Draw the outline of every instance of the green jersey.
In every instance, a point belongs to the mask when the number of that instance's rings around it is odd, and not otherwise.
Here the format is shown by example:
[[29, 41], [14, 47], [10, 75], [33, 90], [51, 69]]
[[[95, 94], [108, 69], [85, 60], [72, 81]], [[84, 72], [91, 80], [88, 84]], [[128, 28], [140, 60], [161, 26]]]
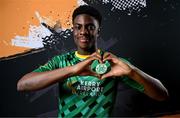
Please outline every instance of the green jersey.
[[[86, 117], [105, 117], [109, 116], [112, 109], [113, 102], [115, 97], [116, 88], [115, 85], [116, 81], [122, 81], [132, 87], [138, 89], [136, 90], [142, 91], [144, 90], [143, 86], [132, 80], [125, 77], [117, 79], [112, 78], [108, 78], [103, 80], [101, 80], [93, 76], [73, 76], [75, 77], [70, 77], [59, 83], [59, 93], [60, 91], [59, 99], [59, 103], [58, 116], [61, 117], [81, 117], [79, 116]], [[74, 65], [84, 60], [80, 57], [73, 51], [68, 53], [57, 56], [56, 56], [46, 64], [42, 66], [41, 66], [37, 69], [33, 71], [35, 72], [43, 72], [56, 69]]]

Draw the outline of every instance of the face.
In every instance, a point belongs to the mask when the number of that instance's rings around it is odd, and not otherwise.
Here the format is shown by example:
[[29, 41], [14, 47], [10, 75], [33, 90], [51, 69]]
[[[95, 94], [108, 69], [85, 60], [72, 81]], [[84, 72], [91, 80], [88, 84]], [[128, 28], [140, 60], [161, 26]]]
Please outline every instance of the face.
[[80, 51], [95, 51], [97, 47], [96, 48], [97, 39], [99, 35], [99, 24], [97, 20], [93, 17], [86, 14], [81, 14], [77, 16], [76, 16], [73, 22], [73, 30], [74, 40], [77, 46], [79, 52]]

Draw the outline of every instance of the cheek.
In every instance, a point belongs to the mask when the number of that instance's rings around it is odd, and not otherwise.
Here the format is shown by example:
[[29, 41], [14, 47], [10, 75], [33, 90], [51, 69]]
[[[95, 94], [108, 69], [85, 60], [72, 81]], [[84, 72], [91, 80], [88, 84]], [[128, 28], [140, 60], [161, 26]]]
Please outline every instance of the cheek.
[[100, 35], [96, 32], [93, 32], [91, 36], [92, 36], [95, 41], [99, 36]]
[[77, 34], [78, 36], [77, 32], [73, 32], [73, 36], [75, 43], [77, 39]]
[[78, 45], [77, 33], [73, 32], [73, 39], [75, 44]]
[[78, 33], [76, 32], [78, 31], [73, 31], [73, 36], [76, 37]]

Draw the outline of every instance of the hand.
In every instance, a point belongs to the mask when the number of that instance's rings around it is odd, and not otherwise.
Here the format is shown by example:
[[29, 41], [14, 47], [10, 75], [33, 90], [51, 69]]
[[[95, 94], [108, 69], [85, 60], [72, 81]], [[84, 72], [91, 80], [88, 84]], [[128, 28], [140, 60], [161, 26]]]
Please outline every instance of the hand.
[[91, 53], [90, 57], [89, 57], [83, 61], [77, 64], [72, 66], [73, 74], [75, 76], [81, 75], [82, 76], [95, 76], [99, 78], [100, 78], [100, 75], [99, 75], [91, 70], [91, 67], [90, 67], [93, 61], [96, 60], [97, 60], [101, 63], [102, 63], [101, 56], [99, 53], [96, 52], [92, 54]]
[[126, 63], [124, 62], [120, 59], [114, 55], [108, 52], [106, 52], [103, 57], [103, 61], [104, 63], [107, 59], [111, 64], [111, 70], [107, 73], [103, 75], [102, 75], [101, 79], [107, 78], [110, 77], [115, 77], [120, 76], [129, 75], [132, 70], [130, 66]]

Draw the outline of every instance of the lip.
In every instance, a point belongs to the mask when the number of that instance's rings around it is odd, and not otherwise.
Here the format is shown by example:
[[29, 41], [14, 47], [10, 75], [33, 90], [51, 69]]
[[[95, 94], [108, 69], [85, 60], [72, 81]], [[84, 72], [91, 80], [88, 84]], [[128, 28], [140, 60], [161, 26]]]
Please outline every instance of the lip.
[[88, 43], [89, 41], [89, 39], [85, 37], [80, 37], [79, 40], [81, 43]]

